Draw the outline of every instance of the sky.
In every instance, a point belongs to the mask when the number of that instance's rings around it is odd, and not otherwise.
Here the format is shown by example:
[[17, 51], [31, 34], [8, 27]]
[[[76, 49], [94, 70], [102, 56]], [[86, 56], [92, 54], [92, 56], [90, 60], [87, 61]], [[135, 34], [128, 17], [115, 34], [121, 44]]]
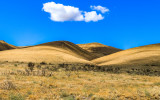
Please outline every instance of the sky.
[[47, 42], [63, 40], [69, 41], [78, 44], [97, 42], [107, 45], [122, 49], [127, 49], [140, 46], [157, 43], [160, 43], [160, 0], [0, 0], [0, 40], [3, 40], [11, 44], [18, 46], [23, 46], [34, 45]]

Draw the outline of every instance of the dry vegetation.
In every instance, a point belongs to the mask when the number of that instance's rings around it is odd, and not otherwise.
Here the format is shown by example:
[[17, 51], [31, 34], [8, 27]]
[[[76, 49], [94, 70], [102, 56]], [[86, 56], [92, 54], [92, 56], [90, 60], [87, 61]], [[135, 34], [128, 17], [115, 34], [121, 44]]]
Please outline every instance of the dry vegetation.
[[74, 44], [70, 42], [66, 41], [55, 41], [57, 42], [52, 42], [43, 44], [36, 46], [27, 47], [10, 50], [2, 51], [0, 53], [0, 61], [9, 61], [14, 62], [12, 61], [27, 62], [39, 62], [39, 63], [43, 61], [50, 63], [76, 63], [74, 62], [83, 63], [93, 63], [88, 60], [90, 60], [95, 58], [95, 56], [86, 51]]
[[[65, 68], [61, 65], [52, 64], [48, 64], [44, 62], [38, 63], [30, 63], [16, 62], [12, 63], [8, 62], [1, 62], [0, 69], [0, 98], [3, 100], [9, 100], [7, 99], [14, 100], [105, 100], [109, 99], [116, 100], [122, 100], [127, 99], [125, 100], [139, 99], [143, 100], [150, 99], [160, 99], [160, 77], [156, 76], [146, 76], [136, 75], [120, 74], [116, 74], [104, 72], [94, 71], [89, 71], [85, 69], [81, 70], [73, 70], [66, 68]], [[71, 66], [70, 64], [66, 64], [64, 65]], [[26, 70], [29, 70], [29, 75], [28, 73]]]
[[107, 55], [121, 51], [121, 49], [115, 48], [110, 46], [104, 45], [100, 43], [89, 43], [87, 44], [78, 44], [78, 46], [79, 46], [85, 50], [86, 50], [94, 55], [96, 55], [98, 57], [106, 56]]
[[160, 60], [160, 44], [152, 44], [154, 45], [150, 45], [134, 48], [122, 51], [106, 56], [96, 59], [93, 60], [93, 62], [98, 64], [101, 65], [119, 65], [132, 66], [130, 65], [139, 66], [150, 65], [154, 64], [156, 65], [160, 65], [159, 58]]
[[6, 41], [1, 40], [0, 43], [0, 51], [13, 49], [19, 48], [17, 47], [12, 45], [5, 42]]
[[[159, 63], [160, 55], [160, 44], [157, 44], [140, 47], [135, 48], [118, 52], [107, 56], [101, 57], [100, 56], [106, 55], [117, 49], [100, 44], [96, 43], [87, 44], [78, 46], [70, 42], [66, 41], [58, 41], [46, 43], [35, 46], [24, 47], [18, 48], [7, 43], [3, 41], [0, 41], [0, 50], [6, 50], [0, 52], [0, 100], [138, 100], [149, 100], [160, 99], [160, 61]], [[101, 58], [94, 59], [98, 57]], [[82, 48], [78, 47], [81, 46]]]

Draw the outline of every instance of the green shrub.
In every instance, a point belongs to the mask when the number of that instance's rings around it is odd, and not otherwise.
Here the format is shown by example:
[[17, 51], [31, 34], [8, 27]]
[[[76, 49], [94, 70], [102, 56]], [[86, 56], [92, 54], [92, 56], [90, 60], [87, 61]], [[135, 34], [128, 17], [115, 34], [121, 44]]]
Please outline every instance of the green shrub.
[[147, 97], [151, 97], [151, 95], [146, 89], [145, 91], [145, 96]]
[[160, 86], [160, 82], [155, 82], [157, 83], [153, 83], [155, 84], [153, 85]]
[[72, 96], [68, 96], [68, 97], [63, 98], [63, 100], [74, 100], [76, 99]]
[[20, 94], [10, 94], [9, 96], [9, 100], [25, 100], [25, 97]]
[[70, 96], [66, 93], [64, 92], [62, 93], [61, 93], [60, 97], [62, 98]]
[[14, 64], [15, 67], [17, 67], [17, 64]]

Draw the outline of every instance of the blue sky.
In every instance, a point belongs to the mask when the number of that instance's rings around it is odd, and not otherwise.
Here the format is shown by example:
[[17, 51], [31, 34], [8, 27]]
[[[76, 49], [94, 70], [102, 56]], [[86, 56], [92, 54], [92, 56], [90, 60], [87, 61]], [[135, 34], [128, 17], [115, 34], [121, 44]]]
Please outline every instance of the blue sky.
[[[65, 40], [70, 41], [77, 44], [83, 43], [98, 42], [107, 45], [123, 49], [126, 49], [149, 44], [160, 43], [160, 8], [159, 3], [160, 5], [160, 0], [0, 0], [0, 40], [4, 40], [9, 43], [14, 45], [19, 46], [33, 45], [52, 41]], [[91, 21], [90, 22], [80, 21], [66, 21], [62, 22], [51, 20], [50, 17], [51, 17], [49, 13], [42, 10], [44, 4], [49, 2], [53, 2], [61, 4], [65, 6], [70, 6], [74, 7], [79, 8], [80, 11], [89, 12], [94, 11], [90, 7], [91, 5], [96, 6], [100, 5], [100, 6], [108, 8], [110, 12], [103, 13], [96, 11], [97, 14], [101, 14], [104, 19], [99, 20], [95, 22]]]

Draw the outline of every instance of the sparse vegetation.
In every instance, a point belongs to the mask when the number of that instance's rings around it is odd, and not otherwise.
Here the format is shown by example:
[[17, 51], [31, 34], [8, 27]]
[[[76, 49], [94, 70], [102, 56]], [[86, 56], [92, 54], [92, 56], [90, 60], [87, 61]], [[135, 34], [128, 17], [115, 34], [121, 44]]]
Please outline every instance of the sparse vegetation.
[[17, 64], [14, 64], [14, 66], [17, 66]]
[[29, 70], [32, 72], [34, 69], [35, 64], [31, 62], [29, 62], [28, 65]]
[[47, 63], [43, 61], [44, 62], [39, 63], [42, 65], [46, 65]]
[[[122, 67], [109, 66], [107, 67], [102, 66], [98, 66], [87, 64], [73, 64], [75, 65], [65, 63], [65, 64], [52, 64], [41, 65], [41, 67], [37, 67], [41, 63], [35, 63], [34, 66], [36, 66], [32, 72], [28, 69], [29, 75], [24, 69], [28, 67], [28, 63], [19, 63], [19, 66], [14, 66], [14, 62], [10, 68], [10, 62], [6, 62], [5, 67], [0, 67], [1, 73], [0, 79], [0, 83], [4, 84], [6, 85], [1, 85], [0, 96], [2, 99], [19, 100], [26, 100], [24, 99], [33, 100], [43, 99], [46, 100], [54, 100], [58, 99], [69, 100], [80, 100], [87, 99], [91, 100], [124, 99], [155, 99], [155, 98], [159, 99], [160, 93], [159, 91], [160, 89], [159, 85], [160, 77], [156, 76], [150, 76], [131, 74], [120, 72], [124, 70]], [[129, 72], [137, 71], [140, 69], [132, 67]], [[153, 68], [149, 71], [145, 68], [144, 72], [152, 72]], [[3, 75], [1, 74], [3, 71]]]
[[[96, 57], [71, 43], [65, 42], [60, 42], [51, 43], [35, 46], [28, 48], [18, 49], [14, 51], [10, 50], [1, 53], [2, 56], [0, 66], [0, 99], [8, 100], [61, 100], [59, 99], [66, 100], [120, 100], [150, 99], [160, 99], [160, 72], [159, 68], [160, 64], [159, 62], [153, 62], [149, 59], [150, 63], [145, 61], [141, 64], [134, 64], [129, 66], [125, 64], [102, 64], [98, 63], [97, 65], [88, 60], [90, 60]], [[8, 57], [7, 53], [13, 54], [12, 57]], [[19, 55], [20, 52], [25, 52], [25, 55]], [[18, 61], [11, 62], [15, 57]], [[53, 44], [56, 47], [52, 48]], [[53, 50], [52, 53], [48, 51]], [[58, 60], [56, 55], [56, 54], [58, 54]], [[68, 47], [64, 47], [65, 44]], [[3, 59], [4, 56], [7, 59]], [[147, 48], [142, 48], [145, 50]], [[20, 56], [13, 56], [18, 55]]]
[[25, 100], [25, 97], [20, 94], [15, 94], [11, 93], [13, 94], [9, 94], [9, 100]]
[[0, 89], [7, 90], [11, 90], [16, 89], [15, 85], [11, 82], [13, 81], [7, 80], [5, 80], [1, 82], [0, 85]]

